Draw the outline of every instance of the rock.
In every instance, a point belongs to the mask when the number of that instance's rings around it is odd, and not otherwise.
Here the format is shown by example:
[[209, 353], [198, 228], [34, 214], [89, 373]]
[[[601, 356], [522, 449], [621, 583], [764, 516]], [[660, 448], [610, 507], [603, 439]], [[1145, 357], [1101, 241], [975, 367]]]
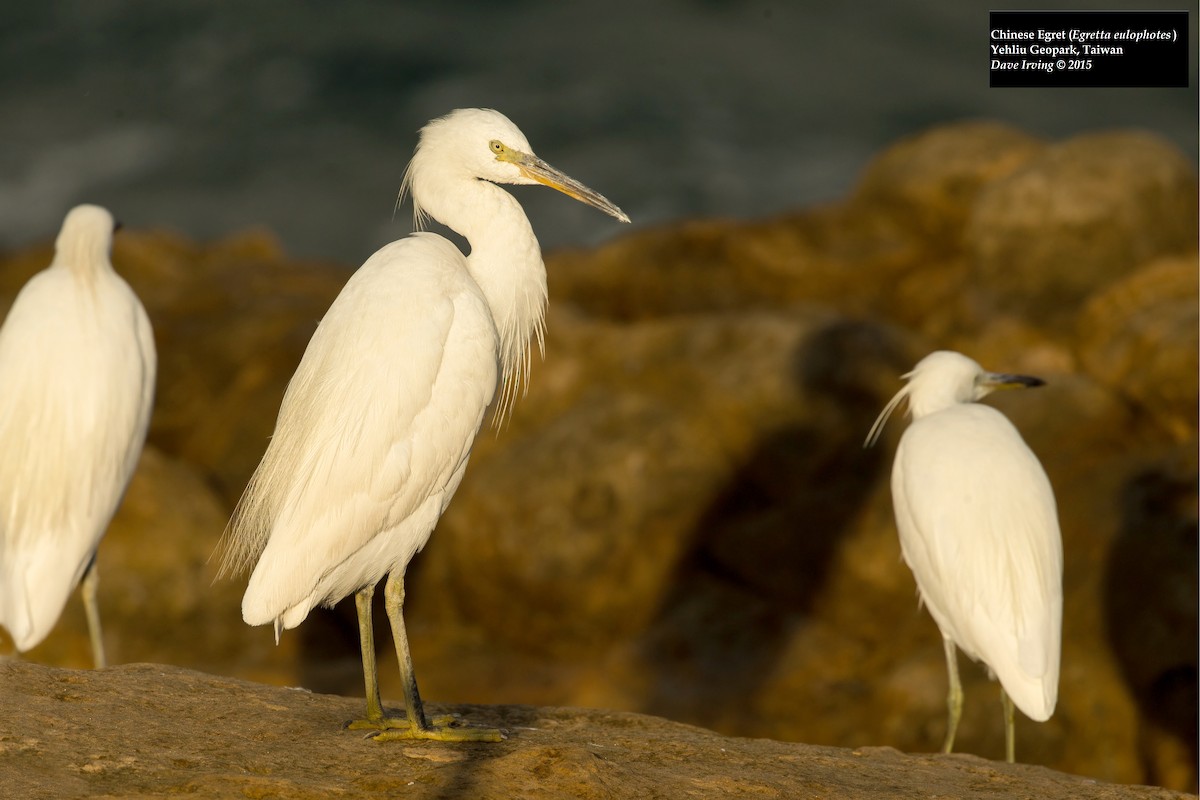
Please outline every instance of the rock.
[[1200, 327], [1200, 273], [1197, 253], [1154, 261], [1124, 279], [1115, 282], [1090, 297], [1078, 319], [1080, 364], [1092, 375], [1148, 413], [1181, 441], [1197, 435], [1197, 408], [1200, 402], [1195, 381], [1178, 380], [1180, 376], [1200, 373], [1200, 345], [1195, 334]]
[[977, 197], [985, 187], [1008, 176], [1043, 152], [1046, 147], [1042, 142], [1010, 126], [983, 120], [940, 126], [902, 140], [874, 159], [864, 172], [855, 193], [855, 202], [875, 209], [898, 220], [905, 228], [945, 247], [957, 248]]
[[[466, 618], [484, 619], [491, 633], [536, 651], [584, 653], [641, 632], [689, 555], [713, 560], [769, 598], [815, 596], [820, 581], [801, 587], [793, 565], [828, 549], [820, 528], [854, 506], [880, 466], [878, 453], [862, 453], [861, 437], [879, 403], [872, 391], [852, 386], [855, 372], [829, 364], [832, 359], [871, 375], [867, 358], [900, 371], [899, 347], [884, 330], [863, 323], [853, 326], [818, 315], [784, 317], [766, 314], [664, 321], [635, 327], [553, 317], [548, 347], [555, 355], [538, 373], [534, 387], [512, 419], [511, 428], [476, 450], [471, 484], [491, 487], [485, 492], [464, 490], [440, 524], [436, 554], [424, 565], [421, 580], [446, 583], [428, 591], [451, 596]], [[805, 478], [840, 468], [862, 475], [839, 496], [837, 483], [808, 495]], [[807, 516], [813, 524], [805, 531], [793, 526]], [[861, 332], [858, 337], [838, 330], [844, 326]]]
[[1149, 133], [1113, 132], [1079, 136], [1051, 147], [1019, 169], [983, 188], [974, 206], [967, 232], [974, 285], [1002, 310], [1017, 310], [1056, 324], [1072, 323], [1079, 303], [1095, 290], [1126, 276], [1139, 265], [1158, 257], [1194, 251], [1197, 238], [1197, 178], [1195, 165], [1180, 151]]
[[550, 293], [557, 303], [568, 303], [591, 315], [616, 321], [631, 321], [674, 315], [735, 311], [802, 311], [831, 306], [851, 316], [880, 316], [885, 319], [920, 320], [929, 313], [944, 327], [944, 319], [958, 308], [944, 309], [945, 303], [958, 297], [966, 271], [960, 259], [948, 261], [945, 246], [931, 252], [929, 241], [908, 227], [905, 218], [868, 201], [855, 201], [754, 222], [715, 220], [690, 221], [674, 227], [637, 231], [590, 252], [572, 251], [557, 252], [547, 265]]
[[845, 749], [726, 737], [706, 730], [637, 714], [578, 709], [519, 706], [431, 706], [440, 713], [459, 713], [470, 723], [506, 728], [509, 739], [497, 744], [375, 743], [341, 725], [363, 711], [359, 700], [258, 685], [160, 665], [131, 665], [86, 673], [11, 662], [0, 664], [0, 712], [7, 722], [0, 740], [0, 795], [25, 798], [140, 797], [186, 794], [215, 798], [373, 798], [396, 795], [408, 798], [622, 798], [640, 796], [664, 798], [821, 795], [851, 799], [878, 797], [882, 786], [892, 798], [1028, 796], [1052, 800], [1085, 796], [1107, 800], [1162, 799], [1181, 797], [1165, 789], [1107, 784], [1042, 768], [989, 762], [972, 756], [908, 756], [890, 748]]
[[[1147, 764], [1148, 778], [1157, 782], [1185, 785], [1178, 773], [1180, 763], [1197, 762], [1197, 719], [1193, 711], [1200, 702], [1197, 687], [1200, 674], [1197, 655], [1200, 650], [1200, 593], [1200, 555], [1197, 545], [1196, 439], [1192, 439], [1178, 461], [1147, 460], [1145, 468], [1132, 476], [1121, 492], [1119, 528], [1104, 576], [1105, 617], [1108, 640], [1124, 678], [1143, 712], [1137, 723], [1138, 748]], [[1154, 614], [1144, 614], [1145, 608], [1154, 608]]]

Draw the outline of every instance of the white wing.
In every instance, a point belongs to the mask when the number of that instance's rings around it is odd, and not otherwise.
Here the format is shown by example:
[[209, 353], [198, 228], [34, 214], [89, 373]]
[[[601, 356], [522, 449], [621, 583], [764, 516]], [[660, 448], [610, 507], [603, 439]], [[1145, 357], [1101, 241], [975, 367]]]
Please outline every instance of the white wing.
[[973, 659], [981, 659], [992, 669], [1019, 709], [1035, 720], [1047, 719], [1055, 707], [1060, 659], [1062, 596], [1062, 548], [1053, 493], [1043, 468], [1007, 418], [991, 407], [965, 403], [913, 421], [900, 441], [893, 473], [893, 496], [903, 555], [913, 572], [923, 599], [941, 630]]
[[117, 507], [135, 467], [145, 437], [153, 399], [156, 359], [150, 325], [142, 306], [126, 283], [106, 266], [86, 276], [60, 265], [36, 274], [18, 295], [0, 334], [0, 621], [13, 635], [19, 650], [37, 645], [53, 627], [72, 588], [78, 583]]
[[286, 392], [274, 436], [230, 526], [226, 566], [236, 568], [258, 556], [242, 605], [246, 622], [259, 625], [282, 617], [286, 628], [298, 624], [315, 604], [333, 602], [399, 567], [423, 546], [462, 475], [474, 439], [497, 386], [497, 334], [484, 298], [466, 271], [464, 258], [450, 242], [431, 234], [417, 234], [381, 249], [354, 274], [318, 327]]

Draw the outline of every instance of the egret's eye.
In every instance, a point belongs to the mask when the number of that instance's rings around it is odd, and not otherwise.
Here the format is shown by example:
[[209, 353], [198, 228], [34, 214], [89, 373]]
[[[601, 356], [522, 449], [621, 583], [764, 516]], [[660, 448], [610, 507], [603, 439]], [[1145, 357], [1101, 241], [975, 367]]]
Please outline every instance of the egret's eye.
[[490, 143], [490, 147], [492, 151], [498, 155], [500, 155], [504, 153], [506, 149], [505, 145], [498, 140], [492, 140]]

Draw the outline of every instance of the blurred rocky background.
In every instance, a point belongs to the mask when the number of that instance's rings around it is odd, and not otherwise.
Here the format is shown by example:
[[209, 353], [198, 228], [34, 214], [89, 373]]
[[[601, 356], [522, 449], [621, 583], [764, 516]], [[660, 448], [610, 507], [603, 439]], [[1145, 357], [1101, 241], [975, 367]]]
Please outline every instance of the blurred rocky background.
[[[895, 419], [876, 448], [861, 447], [872, 421], [913, 363], [934, 348], [958, 349], [992, 369], [1040, 375], [1047, 387], [988, 399], [1010, 416], [1043, 462], [1057, 493], [1065, 548], [1063, 669], [1057, 713], [1047, 724], [1017, 721], [1018, 759], [1100, 779], [1197, 790], [1197, 176], [1195, 164], [1168, 141], [1138, 130], [1103, 130], [1050, 142], [1000, 123], [973, 121], [935, 127], [885, 148], [840, 201], [753, 221], [704, 219], [643, 229], [593, 249], [547, 253], [551, 300], [547, 354], [508, 425], [481, 431], [465, 481], [431, 541], [411, 567], [407, 616], [422, 693], [436, 702], [586, 706], [646, 712], [739, 735], [848, 747], [885, 744], [907, 751], [937, 751], [944, 735], [946, 678], [940, 638], [899, 555], [888, 486], [891, 457], [904, 421]], [[354, 697], [362, 692], [353, 602], [317, 613], [275, 647], [270, 630], [243, 626], [238, 608], [245, 581], [217, 581], [210, 556], [271, 431], [282, 393], [317, 322], [346, 279], [348, 265], [291, 260], [270, 231], [253, 229], [204, 245], [167, 231], [132, 228], [118, 233], [113, 261], [145, 302], [156, 331], [161, 373], [149, 442], [132, 485], [99, 553], [105, 635], [113, 663], [157, 662]], [[1002, 759], [1003, 729], [998, 689], [980, 666], [962, 663], [966, 707], [956, 744], [961, 751]], [[90, 667], [84, 618], [76, 597], [47, 641], [25, 657], [45, 664]], [[0, 260], [0, 304], [51, 259], [49, 240]], [[381, 640], [383, 694], [399, 697], [393, 658]]]

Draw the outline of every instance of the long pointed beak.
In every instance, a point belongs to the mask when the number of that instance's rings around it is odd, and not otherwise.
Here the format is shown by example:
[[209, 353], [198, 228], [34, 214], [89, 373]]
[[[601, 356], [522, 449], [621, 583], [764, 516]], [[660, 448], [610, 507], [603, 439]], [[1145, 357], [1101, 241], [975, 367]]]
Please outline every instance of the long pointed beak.
[[991, 389], [1035, 388], [1045, 385], [1045, 381], [1040, 378], [1026, 375], [997, 373], [989, 373], [982, 383]]
[[577, 200], [592, 206], [608, 214], [622, 222], [629, 223], [630, 219], [620, 208], [598, 193], [563, 173], [536, 156], [522, 153], [514, 162], [524, 176], [544, 185], [557, 190]]

